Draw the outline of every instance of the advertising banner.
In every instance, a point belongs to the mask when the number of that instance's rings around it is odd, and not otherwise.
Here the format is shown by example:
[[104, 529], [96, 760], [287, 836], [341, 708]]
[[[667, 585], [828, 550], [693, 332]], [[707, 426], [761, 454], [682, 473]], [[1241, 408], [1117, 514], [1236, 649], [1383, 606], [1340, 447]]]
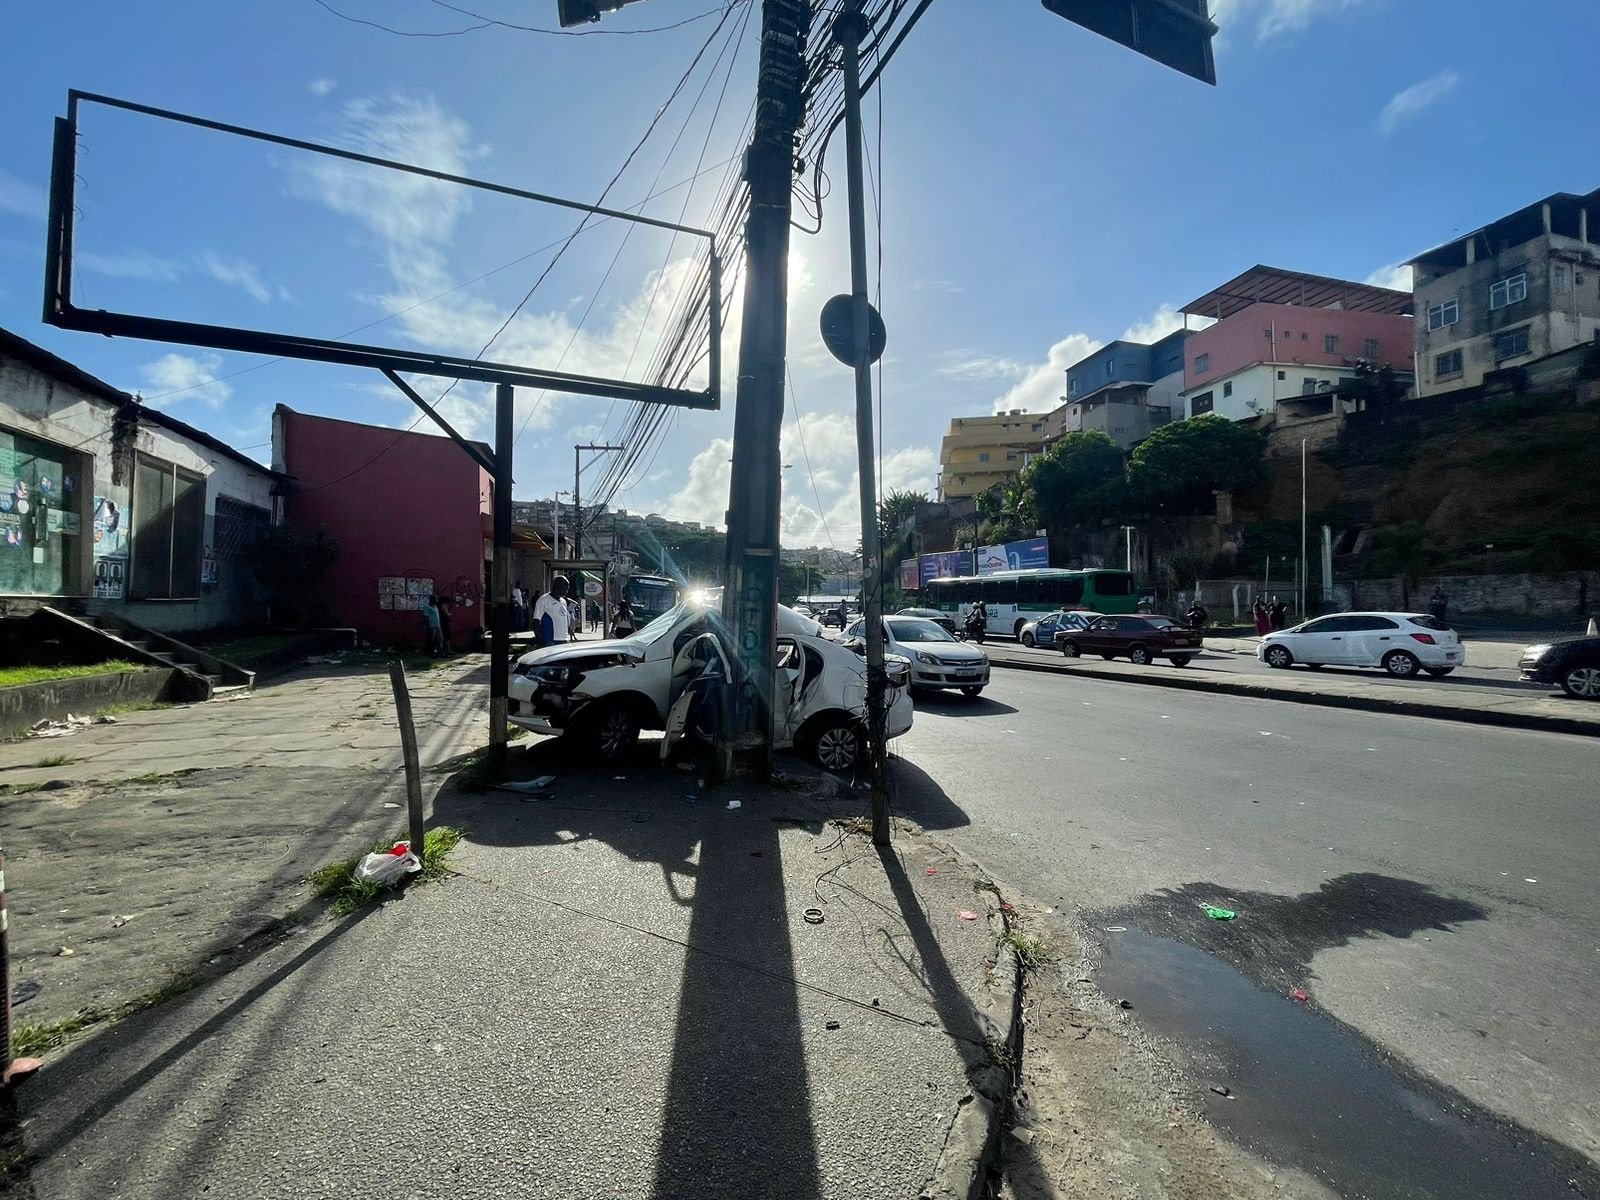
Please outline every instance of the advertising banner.
[[1049, 567], [1048, 539], [1044, 538], [1034, 538], [1026, 540], [979, 548], [977, 566], [978, 575], [986, 575], [1001, 571]]
[[921, 583], [918, 560], [914, 558], [909, 560], [903, 560], [899, 563], [898, 572], [898, 583], [901, 590], [909, 591], [918, 589]]
[[925, 587], [929, 581], [938, 578], [966, 576], [972, 574], [972, 558], [969, 551], [957, 550], [920, 555], [920, 584]]

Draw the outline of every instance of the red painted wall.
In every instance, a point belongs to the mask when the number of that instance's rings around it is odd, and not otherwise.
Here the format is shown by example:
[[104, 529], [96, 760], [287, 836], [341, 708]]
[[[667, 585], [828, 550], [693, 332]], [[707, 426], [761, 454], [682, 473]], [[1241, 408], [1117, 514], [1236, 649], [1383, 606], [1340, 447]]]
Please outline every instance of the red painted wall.
[[323, 528], [342, 546], [342, 554], [328, 574], [327, 597], [337, 618], [377, 644], [424, 644], [424, 621], [416, 609], [382, 607], [379, 578], [432, 579], [436, 591], [472, 601], [458, 604], [451, 613], [452, 645], [465, 649], [485, 622], [482, 604], [486, 515], [492, 512], [492, 478], [450, 439], [297, 413], [280, 405], [276, 411], [274, 461], [291, 478], [285, 503], [286, 523], [308, 530]]
[[[1185, 390], [1197, 389], [1257, 362], [1339, 366], [1363, 356], [1364, 340], [1376, 337], [1380, 348], [1378, 362], [1409, 373], [1413, 367], [1412, 344], [1413, 319], [1409, 316], [1274, 304], [1257, 304], [1190, 336], [1185, 343]], [[1339, 353], [1329, 355], [1323, 346], [1326, 333], [1340, 336]], [[1209, 354], [1208, 371], [1196, 373], [1195, 360]], [[1276, 341], [1266, 337], [1268, 329], [1275, 333]]]

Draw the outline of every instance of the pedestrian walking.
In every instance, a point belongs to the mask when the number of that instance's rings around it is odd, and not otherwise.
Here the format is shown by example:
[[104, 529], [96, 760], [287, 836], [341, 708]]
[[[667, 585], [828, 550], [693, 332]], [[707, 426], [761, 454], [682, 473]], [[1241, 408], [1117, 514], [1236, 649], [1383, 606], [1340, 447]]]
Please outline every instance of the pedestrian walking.
[[1429, 601], [1429, 612], [1442, 623], [1446, 623], [1447, 619], [1449, 600], [1447, 595], [1441, 586], [1436, 585]]
[[1271, 630], [1276, 631], [1282, 630], [1286, 627], [1287, 607], [1279, 597], [1274, 596], [1268, 610]]
[[529, 597], [523, 582], [519, 580], [511, 588], [512, 620], [513, 632], [526, 630], [529, 624], [528, 617]]
[[577, 600], [569, 596], [566, 601], [569, 617], [569, 630], [574, 637], [583, 627], [581, 616], [581, 610]]
[[440, 595], [434, 597], [435, 607], [437, 612], [440, 629], [440, 643], [442, 652], [447, 656], [452, 652], [453, 646], [451, 626], [451, 614], [452, 606], [449, 597]]
[[625, 597], [617, 602], [612, 632], [613, 637], [620, 638], [627, 638], [632, 636], [636, 629], [633, 611], [631, 604]]
[[1190, 628], [1197, 630], [1203, 630], [1209, 620], [1209, 613], [1197, 599], [1187, 611], [1186, 616]]
[[1257, 596], [1252, 606], [1252, 615], [1257, 635], [1265, 635], [1271, 631], [1270, 620], [1266, 604], [1263, 597]]
[[424, 621], [427, 650], [431, 657], [439, 657], [442, 652], [442, 632], [439, 612], [435, 605], [434, 596], [424, 596], [421, 602], [420, 611]]
[[571, 613], [567, 603], [568, 582], [564, 576], [557, 576], [553, 581], [551, 591], [540, 597], [534, 609], [534, 616], [542, 645], [560, 644], [570, 641]]

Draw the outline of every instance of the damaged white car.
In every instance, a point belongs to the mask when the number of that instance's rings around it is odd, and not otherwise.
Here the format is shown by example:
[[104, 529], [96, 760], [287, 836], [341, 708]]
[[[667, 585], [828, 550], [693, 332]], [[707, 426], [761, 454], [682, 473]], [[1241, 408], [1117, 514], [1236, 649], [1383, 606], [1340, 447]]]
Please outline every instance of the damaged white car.
[[[629, 752], [643, 729], [684, 729], [687, 690], [709, 673], [726, 678], [728, 650], [720, 631], [720, 613], [699, 603], [687, 602], [678, 605], [627, 638], [549, 646], [524, 654], [515, 665], [509, 687], [509, 720], [534, 732], [574, 739], [594, 756], [609, 760]], [[798, 749], [828, 770], [849, 771], [865, 759], [866, 664], [860, 656], [823, 634], [817, 622], [779, 605], [777, 618], [775, 747]], [[909, 663], [896, 657], [887, 663], [890, 685], [886, 734], [893, 739], [912, 725], [913, 707], [909, 694]]]

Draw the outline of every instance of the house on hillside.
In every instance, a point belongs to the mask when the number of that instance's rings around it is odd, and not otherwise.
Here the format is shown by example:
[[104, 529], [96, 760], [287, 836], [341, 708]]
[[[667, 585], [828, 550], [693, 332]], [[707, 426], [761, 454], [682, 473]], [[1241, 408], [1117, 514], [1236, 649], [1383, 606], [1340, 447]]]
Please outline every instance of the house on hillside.
[[1067, 369], [1067, 392], [1063, 404], [1047, 416], [1044, 431], [1047, 443], [1068, 432], [1095, 431], [1105, 432], [1124, 451], [1148, 437], [1153, 430], [1183, 415], [1184, 345], [1192, 331], [1182, 328], [1151, 344], [1117, 339]]
[[1413, 259], [1418, 319], [1415, 332], [1418, 396], [1422, 397], [1479, 386], [1494, 372], [1519, 369], [1595, 340], [1600, 329], [1600, 188], [1585, 195], [1554, 194]]
[[1032, 456], [1040, 452], [1044, 438], [1044, 415], [1018, 410], [984, 416], [953, 418], [941, 444], [938, 495], [939, 501], [952, 501], [971, 498], [1007, 483], [1016, 477]]
[[158, 410], [10, 331], [0, 330], [0, 618], [26, 617], [44, 605], [85, 614], [106, 613], [166, 634], [262, 623], [267, 618], [266, 599], [249, 563], [249, 549], [275, 522], [277, 474], [220, 439]]
[[1400, 382], [1409, 384], [1412, 376], [1413, 299], [1410, 293], [1355, 282], [1258, 265], [1187, 304], [1181, 311], [1188, 315], [1212, 318], [1215, 323], [1192, 334], [1185, 342], [1184, 417], [1214, 412], [1238, 421], [1274, 411], [1282, 398], [1333, 394], [1365, 364], [1376, 370], [1389, 367]]

